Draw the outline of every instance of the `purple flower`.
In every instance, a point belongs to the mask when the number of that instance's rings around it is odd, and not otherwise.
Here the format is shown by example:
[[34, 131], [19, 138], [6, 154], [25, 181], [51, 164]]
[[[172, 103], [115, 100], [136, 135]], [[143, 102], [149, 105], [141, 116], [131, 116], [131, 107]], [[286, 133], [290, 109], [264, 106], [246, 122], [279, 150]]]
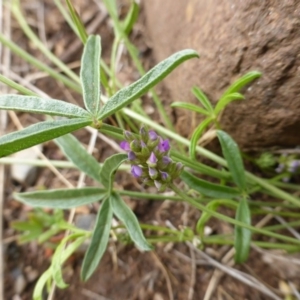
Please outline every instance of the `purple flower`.
[[281, 163], [280, 163], [276, 169], [274, 170], [278, 173], [282, 173], [284, 171], [285, 167], [285, 165]]
[[158, 136], [155, 131], [151, 130], [149, 132], [149, 138], [151, 141], [155, 141], [158, 137]]
[[131, 167], [131, 172], [134, 177], [136, 178], [141, 176], [142, 174], [142, 168], [140, 166], [134, 165]]
[[166, 152], [170, 149], [170, 145], [168, 139], [164, 140], [161, 139], [158, 145], [158, 150], [161, 152]]
[[157, 159], [154, 153], [152, 151], [148, 160], [147, 159], [147, 164], [151, 167], [155, 167], [157, 162]]
[[134, 152], [133, 151], [129, 151], [128, 154], [128, 158], [131, 162], [132, 161], [136, 159], [136, 156]]
[[128, 151], [130, 151], [130, 146], [128, 142], [126, 141], [122, 141], [120, 144], [120, 146], [123, 150]]

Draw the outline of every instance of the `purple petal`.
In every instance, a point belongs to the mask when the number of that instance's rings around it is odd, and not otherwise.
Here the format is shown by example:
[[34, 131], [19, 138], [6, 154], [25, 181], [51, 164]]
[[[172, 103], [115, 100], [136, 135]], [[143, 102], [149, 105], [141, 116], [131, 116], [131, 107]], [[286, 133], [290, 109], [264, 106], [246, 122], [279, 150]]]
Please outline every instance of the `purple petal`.
[[170, 149], [170, 145], [168, 139], [164, 140], [161, 139], [158, 145], [158, 148], [160, 152], [166, 152]]
[[141, 146], [142, 148], [146, 148], [148, 146], [144, 143], [146, 142], [141, 141]]
[[152, 164], [156, 164], [157, 163], [157, 159], [154, 153], [152, 151], [151, 154], [149, 158], [149, 162]]
[[130, 146], [128, 142], [126, 141], [122, 141], [120, 144], [120, 146], [123, 150], [128, 151], [130, 151]]
[[172, 162], [172, 159], [168, 156], [164, 156], [163, 155], [162, 160], [163, 165], [167, 165]]
[[155, 131], [151, 130], [149, 132], [149, 138], [151, 141], [155, 141], [158, 137], [158, 136]]
[[134, 177], [136, 177], [136, 178], [141, 176], [142, 174], [142, 168], [136, 165], [133, 165], [131, 168], [131, 172]]
[[166, 172], [160, 171], [161, 177], [163, 181], [165, 181], [169, 178], [169, 174]]

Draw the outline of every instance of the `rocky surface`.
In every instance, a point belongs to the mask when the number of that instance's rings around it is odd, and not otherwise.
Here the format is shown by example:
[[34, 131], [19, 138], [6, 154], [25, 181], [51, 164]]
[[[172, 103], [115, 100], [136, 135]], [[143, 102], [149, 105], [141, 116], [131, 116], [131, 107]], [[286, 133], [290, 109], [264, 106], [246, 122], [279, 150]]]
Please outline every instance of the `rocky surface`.
[[[276, 146], [294, 146], [300, 143], [300, 59], [300, 2], [289, 0], [278, 1], [274, 0], [248, 0], [244, 1], [234, 0], [229, 1], [223, 0], [208, 1], [204, 0], [175, 1], [171, 0], [164, 0], [163, 7], [160, 0], [144, 1], [147, 29], [152, 41], [151, 45], [158, 62], [180, 49], [192, 48], [198, 51], [201, 56], [200, 60], [192, 60], [184, 64], [164, 81], [172, 96], [170, 101], [185, 101], [197, 103], [190, 90], [194, 84], [200, 87], [210, 98], [215, 103], [222, 93], [235, 79], [251, 70], [259, 70], [264, 76], [244, 90], [246, 101], [233, 103], [226, 110], [222, 118], [223, 128], [229, 132], [244, 149], [252, 149]], [[183, 110], [176, 110], [178, 131], [187, 136], [199, 122], [199, 118]]]

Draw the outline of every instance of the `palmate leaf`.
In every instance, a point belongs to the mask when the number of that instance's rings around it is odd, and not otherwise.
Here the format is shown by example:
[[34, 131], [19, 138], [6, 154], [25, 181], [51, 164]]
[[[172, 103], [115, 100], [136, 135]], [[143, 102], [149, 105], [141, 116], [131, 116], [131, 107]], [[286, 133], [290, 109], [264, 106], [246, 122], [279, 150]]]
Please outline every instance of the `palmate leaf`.
[[58, 120], [41, 122], [30, 126], [22, 130], [5, 135], [0, 138], [0, 158], [30, 147], [53, 139], [73, 131], [77, 130], [86, 126], [91, 125], [91, 121], [86, 119], [78, 118], [79, 119], [63, 120]]
[[98, 117], [99, 119], [103, 119], [113, 114], [117, 111], [126, 106], [136, 99], [143, 95], [147, 91], [164, 78], [173, 70], [180, 64], [187, 60], [196, 57], [200, 57], [196, 51], [189, 49], [186, 50], [183, 50], [174, 54], [157, 65], [149, 71], [142, 77], [138, 80], [127, 87], [123, 88], [110, 98], [102, 108]]
[[113, 215], [110, 200], [108, 197], [103, 203], [98, 213], [94, 231], [91, 240], [91, 242], [87, 251], [84, 258], [81, 273], [81, 277], [83, 281], [88, 280], [93, 273], [97, 267], [106, 249], [108, 242], [112, 219]]
[[89, 36], [85, 46], [81, 62], [81, 67], [80, 76], [82, 85], [83, 95], [84, 102], [87, 109], [92, 115], [97, 116], [99, 112], [100, 108], [100, 61], [101, 49], [100, 36]]
[[64, 153], [68, 159], [82, 171], [95, 180], [99, 182], [99, 179], [101, 168], [99, 164], [95, 158], [90, 154], [87, 151], [75, 137], [71, 133], [58, 138], [55, 141]]
[[61, 116], [73, 118], [90, 118], [90, 113], [80, 107], [60, 100], [48, 99], [44, 99], [39, 97], [19, 95], [8, 94], [0, 96], [0, 110], [10, 110], [28, 112], [39, 114], [53, 115], [57, 116]]
[[68, 209], [96, 202], [101, 200], [105, 197], [106, 193], [105, 189], [90, 187], [85, 188], [67, 189], [56, 189], [44, 191], [39, 191], [22, 193], [18, 193], [14, 194], [15, 199], [28, 205], [34, 207], [55, 208], [64, 209]]

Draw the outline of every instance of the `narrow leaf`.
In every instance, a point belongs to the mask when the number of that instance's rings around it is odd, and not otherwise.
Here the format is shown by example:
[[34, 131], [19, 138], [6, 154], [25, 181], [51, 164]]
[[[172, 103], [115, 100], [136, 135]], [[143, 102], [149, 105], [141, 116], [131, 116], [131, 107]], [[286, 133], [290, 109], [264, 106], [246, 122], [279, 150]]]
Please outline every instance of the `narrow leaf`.
[[30, 126], [22, 130], [5, 135], [0, 138], [0, 158], [30, 147], [53, 139], [84, 127], [90, 125], [92, 121], [85, 119], [73, 119], [69, 120], [58, 120], [41, 122]]
[[182, 102], [175, 102], [171, 104], [171, 107], [177, 107], [190, 110], [207, 116], [211, 115], [209, 114], [211, 113], [202, 108], [196, 105], [190, 103]]
[[222, 96], [222, 98], [230, 94], [237, 92], [239, 92], [241, 88], [242, 88], [249, 83], [254, 80], [260, 77], [261, 77], [262, 73], [255, 71], [251, 71], [244, 75], [240, 78], [235, 81], [224, 93]]
[[77, 34], [78, 34], [83, 44], [85, 44], [87, 39], [87, 34], [84, 26], [77, 12], [72, 4], [70, 0], [66, 0], [70, 13], [73, 23], [74, 23], [77, 30]]
[[21, 193], [15, 193], [14, 195], [15, 199], [30, 206], [35, 207], [56, 208], [63, 209], [67, 209], [80, 206], [85, 205], [96, 202], [101, 200], [105, 197], [106, 193], [105, 189], [90, 187], [85, 188], [67, 189], [56, 189], [44, 191], [40, 191]]
[[100, 36], [89, 36], [86, 44], [84, 50], [81, 63], [81, 68], [80, 75], [82, 86], [84, 103], [86, 108], [89, 112], [95, 116], [97, 116], [99, 112], [100, 108], [100, 61], [101, 49]]
[[138, 248], [139, 248], [146, 251], [152, 250], [151, 246], [148, 243], [145, 238], [141, 229], [138, 221], [136, 217], [132, 211], [125, 203], [117, 193], [112, 193], [111, 196], [111, 202], [114, 214], [118, 217], [118, 218], [125, 226], [126, 227], [131, 238]]
[[123, 26], [124, 33], [128, 35], [131, 31], [138, 18], [139, 12], [139, 6], [134, 0], [131, 5], [130, 9], [125, 19], [122, 24]]
[[191, 158], [195, 160], [196, 158], [196, 150], [197, 144], [200, 138], [204, 131], [214, 119], [213, 117], [210, 117], [202, 121], [194, 131], [191, 138], [190, 142], [189, 153]]
[[[236, 208], [237, 206], [237, 202], [228, 199], [228, 200], [223, 199], [219, 200], [220, 199], [216, 200], [213, 200], [208, 203], [206, 207], [211, 210], [213, 211], [217, 211], [218, 207], [222, 205], [232, 208]], [[203, 211], [197, 223], [196, 228], [197, 231], [202, 237], [204, 233], [204, 228], [206, 224], [209, 220], [211, 218], [211, 214], [205, 211]]]
[[[63, 289], [69, 286], [65, 283], [63, 279], [62, 273], [62, 269], [63, 261], [62, 262], [63, 254], [64, 252], [67, 244], [70, 240], [77, 239], [77, 238], [82, 236], [82, 234], [81, 234], [75, 233], [77, 234], [73, 234], [69, 235], [62, 239], [62, 240], [57, 247], [53, 256], [51, 266], [52, 276], [56, 285], [60, 288]], [[70, 244], [67, 246], [72, 248], [72, 244]], [[77, 244], [73, 244], [73, 246], [76, 245]], [[70, 248], [69, 249], [70, 252]]]
[[240, 100], [244, 100], [245, 98], [242, 94], [238, 93], [231, 93], [233, 94], [229, 94], [224, 97], [221, 98], [218, 102], [215, 108], [215, 115], [218, 115], [227, 105], [233, 101]]
[[[242, 263], [246, 261], [249, 255], [251, 240], [251, 230], [239, 226], [235, 226], [235, 236], [234, 240], [235, 256], [235, 262], [238, 263]], [[251, 225], [251, 214], [249, 209], [247, 200], [244, 198], [242, 198], [237, 209], [236, 216], [236, 220], [248, 224], [246, 225]]]
[[82, 267], [81, 273], [81, 277], [83, 281], [88, 280], [93, 273], [97, 267], [106, 249], [108, 243], [110, 230], [111, 226], [112, 218], [113, 217], [112, 210], [109, 197], [103, 203], [98, 213], [96, 222], [95, 226], [89, 247], [85, 255]]
[[117, 111], [126, 106], [141, 96], [152, 87], [164, 78], [173, 70], [180, 64], [187, 60], [195, 57], [199, 57], [198, 53], [193, 50], [188, 49], [176, 53], [171, 56], [157, 65], [149, 71], [141, 78], [137, 81], [127, 87], [124, 88], [119, 91], [113, 96], [109, 100], [102, 108], [99, 115], [99, 119], [103, 119], [113, 114]]
[[238, 146], [232, 138], [226, 133], [224, 131], [218, 130], [217, 135], [220, 141], [222, 149], [223, 154], [227, 162], [228, 166], [228, 168], [236, 185], [243, 191], [245, 191], [246, 187], [245, 171], [244, 169], [243, 160], [242, 160]]
[[192, 189], [206, 196], [213, 198], [219, 198], [230, 199], [235, 197], [240, 196], [240, 195], [239, 191], [233, 188], [225, 186], [214, 184], [196, 177], [190, 173], [185, 171], [183, 171], [180, 176], [181, 179]]
[[[52, 266], [50, 266], [41, 276], [35, 286], [33, 294], [33, 300], [42, 300], [43, 298], [43, 291], [46, 284], [51, 280], [52, 274]], [[82, 236], [84, 237], [80, 237], [67, 247], [67, 249], [63, 252], [61, 261], [62, 263], [67, 260], [71, 254], [75, 252], [78, 247], [86, 240], [86, 236]]]
[[39, 114], [43, 114], [61, 116], [73, 118], [83, 117], [89, 118], [90, 114], [85, 110], [78, 106], [60, 100], [48, 99], [44, 99], [39, 97], [31, 96], [17, 95], [9, 94], [7, 95], [0, 96], [0, 109], [6, 110], [10, 110], [28, 112]]
[[101, 169], [100, 165], [94, 157], [90, 154], [87, 151], [75, 137], [71, 133], [55, 139], [55, 141], [68, 159], [75, 165], [83, 172], [89, 176], [99, 182], [99, 176]]
[[119, 153], [111, 156], [104, 161], [100, 174], [100, 181], [105, 188], [108, 189], [108, 194], [110, 194], [112, 190], [114, 179], [114, 175], [119, 166], [126, 160], [128, 159], [128, 158], [127, 154], [121, 153]]
[[194, 95], [200, 102], [203, 106], [208, 112], [213, 113], [213, 107], [211, 103], [205, 94], [199, 88], [195, 87], [193, 87], [192, 90], [192, 92]]

